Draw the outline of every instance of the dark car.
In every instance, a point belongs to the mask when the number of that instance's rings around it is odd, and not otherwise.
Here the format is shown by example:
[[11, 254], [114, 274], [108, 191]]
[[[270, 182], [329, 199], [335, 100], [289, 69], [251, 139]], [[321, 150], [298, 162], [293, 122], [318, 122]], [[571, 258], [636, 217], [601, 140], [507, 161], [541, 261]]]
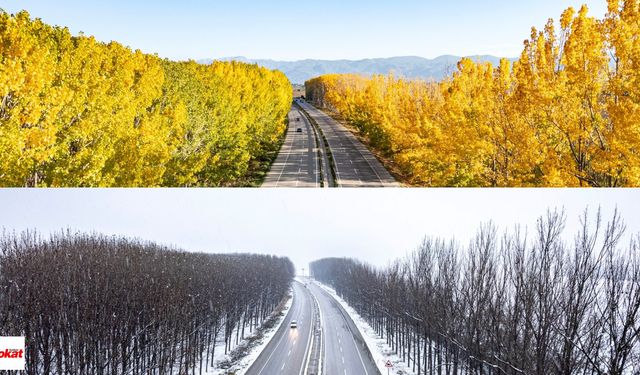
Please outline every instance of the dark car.
[[302, 133], [303, 129], [302, 131], [302, 128], [297, 128], [296, 132], [298, 133]]

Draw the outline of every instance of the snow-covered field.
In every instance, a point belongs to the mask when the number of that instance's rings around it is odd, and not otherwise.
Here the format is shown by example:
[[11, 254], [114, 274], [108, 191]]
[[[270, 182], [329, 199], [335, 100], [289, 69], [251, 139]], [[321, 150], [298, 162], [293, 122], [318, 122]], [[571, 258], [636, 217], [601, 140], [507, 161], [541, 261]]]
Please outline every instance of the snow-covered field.
[[390, 374], [405, 375], [416, 375], [391, 349], [387, 344], [385, 339], [380, 338], [369, 324], [350, 306], [342, 298], [338, 296], [333, 288], [314, 280], [313, 282], [328, 292], [345, 310], [351, 317], [365, 341], [375, 361], [378, 368], [382, 374], [387, 374], [388, 370], [385, 366], [386, 361], [390, 361], [393, 365], [389, 372]]
[[[282, 311], [272, 314], [266, 321], [272, 319], [274, 314], [278, 315], [276, 323], [271, 328], [264, 330], [260, 328], [256, 329], [253, 333], [247, 336], [233, 349], [232, 353], [224, 355], [224, 340], [223, 335], [217, 339], [214, 360], [215, 368], [203, 373], [203, 375], [222, 375], [232, 373], [239, 375], [244, 375], [247, 370], [254, 362], [279, 329], [292, 304], [292, 292], [290, 290], [288, 299]], [[252, 345], [244, 356], [232, 363], [230, 367], [226, 368], [220, 368], [220, 364], [231, 362], [231, 354], [239, 350], [244, 350], [248, 345]], [[262, 337], [258, 343], [255, 342], [256, 338], [260, 333]]]

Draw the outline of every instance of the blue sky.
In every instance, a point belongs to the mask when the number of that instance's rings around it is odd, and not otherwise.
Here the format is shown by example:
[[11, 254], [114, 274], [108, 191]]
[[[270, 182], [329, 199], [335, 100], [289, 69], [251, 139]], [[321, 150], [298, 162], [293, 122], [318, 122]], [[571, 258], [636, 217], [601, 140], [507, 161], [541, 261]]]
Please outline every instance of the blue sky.
[[296, 0], [244, 0], [222, 1], [189, 0], [179, 1], [155, 0], [72, 1], [68, 0], [0, 0], [0, 7], [11, 13], [24, 9], [49, 23], [69, 27], [73, 34], [82, 31], [104, 41], [116, 40], [137, 49], [174, 59], [193, 59], [238, 56], [291, 60], [310, 58], [327, 59], [353, 59], [412, 55], [432, 58], [444, 54], [463, 55], [486, 54], [513, 57], [519, 54], [523, 40], [528, 37], [531, 26], [543, 26], [549, 17], [557, 19], [565, 7], [587, 4], [593, 15], [602, 16], [606, 10], [606, 0], [485, 0], [434, 1], [430, 0], [328, 0], [318, 1]]
[[565, 239], [569, 245], [578, 229], [579, 217], [588, 206], [593, 214], [601, 206], [606, 221], [617, 207], [627, 225], [626, 237], [621, 245], [626, 247], [630, 235], [640, 234], [640, 191], [633, 189], [343, 189], [3, 189], [0, 193], [0, 230], [19, 231], [35, 228], [44, 235], [67, 228], [77, 231], [124, 235], [175, 246], [190, 251], [225, 252], [254, 252], [289, 256], [300, 269], [311, 261], [328, 256], [355, 257], [381, 266], [414, 250], [425, 236], [454, 238], [466, 245], [482, 223], [493, 220], [501, 231], [513, 229], [515, 223], [527, 227], [531, 235], [537, 218], [549, 209], [565, 209], [567, 220]]

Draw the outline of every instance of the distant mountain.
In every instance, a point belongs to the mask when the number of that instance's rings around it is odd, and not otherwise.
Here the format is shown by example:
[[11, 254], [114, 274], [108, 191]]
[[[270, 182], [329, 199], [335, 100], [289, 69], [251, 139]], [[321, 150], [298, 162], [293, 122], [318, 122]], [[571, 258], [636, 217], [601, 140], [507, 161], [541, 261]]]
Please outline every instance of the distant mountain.
[[[292, 83], [302, 84], [307, 80], [320, 75], [332, 73], [357, 73], [366, 75], [394, 73], [398, 76], [413, 79], [428, 79], [439, 80], [453, 73], [456, 69], [457, 63], [462, 57], [458, 56], [445, 55], [432, 59], [411, 56], [403, 57], [379, 58], [359, 60], [317, 60], [281, 61], [258, 59], [254, 60], [243, 57], [233, 57], [218, 59], [224, 61], [233, 60], [257, 64], [270, 69], [276, 69], [285, 73]], [[495, 65], [499, 64], [500, 57], [484, 55], [486, 56], [468, 56], [475, 61], [490, 62]], [[206, 59], [197, 61], [204, 64], [212, 63], [212, 59]]]

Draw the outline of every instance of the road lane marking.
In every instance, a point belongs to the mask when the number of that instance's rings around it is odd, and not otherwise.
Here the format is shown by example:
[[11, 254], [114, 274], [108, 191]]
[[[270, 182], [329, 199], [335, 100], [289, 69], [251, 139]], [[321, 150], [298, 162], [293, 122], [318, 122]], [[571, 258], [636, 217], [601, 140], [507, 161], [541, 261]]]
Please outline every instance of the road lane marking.
[[[321, 133], [327, 141], [328, 151], [333, 157], [335, 167], [334, 171], [336, 175], [335, 181], [334, 181], [337, 187], [341, 187], [341, 180], [340, 173], [339, 169], [337, 165], [337, 158], [333, 151], [334, 147], [331, 147], [331, 135], [328, 135], [326, 131], [324, 131], [328, 129], [322, 127], [321, 122], [324, 122], [324, 118], [322, 121], [316, 116], [315, 120], [319, 128]], [[303, 108], [308, 113], [310, 117], [314, 117], [310, 112], [320, 112], [316, 108], [306, 103], [301, 103], [304, 104]], [[319, 142], [324, 142], [324, 140], [319, 140]], [[334, 132], [333, 128], [329, 129]], [[329, 165], [326, 167], [331, 168], [331, 166]], [[327, 173], [331, 173], [328, 170]]]
[[[279, 341], [278, 341], [265, 362], [265, 363], [262, 367], [258, 372], [258, 375], [260, 375], [269, 363], [270, 360], [273, 355], [278, 347], [279, 347], [282, 341], [287, 336], [286, 332], [286, 328], [282, 334]], [[292, 300], [292, 304], [289, 311], [285, 317], [284, 316], [283, 321], [281, 327], [285, 324], [285, 321], [289, 315], [290, 313], [292, 317], [293, 316], [297, 314], [293, 314], [293, 310], [295, 301], [295, 289], [293, 292]], [[270, 340], [266, 347], [265, 348], [265, 349], [271, 344]], [[272, 339], [276, 337], [274, 336], [273, 335]], [[299, 306], [298, 309], [299, 311]]]
[[[309, 320], [309, 338], [305, 352], [304, 359], [306, 356], [306, 360], [303, 359], [302, 367], [301, 368], [299, 374], [302, 375], [303, 373], [306, 375], [307, 373], [311, 355], [311, 350], [313, 343], [312, 339], [313, 335], [313, 330], [312, 332], [313, 324], [313, 315]], [[312, 308], [311, 306], [312, 316], [313, 314], [313, 301], [312, 303]], [[303, 293], [307, 293], [305, 292], [303, 291]]]
[[372, 163], [367, 156], [366, 157], [360, 147], [364, 148], [367, 153], [375, 159], [375, 156], [360, 142], [357, 139], [352, 133], [341, 124], [319, 110], [316, 111], [323, 117], [323, 122], [331, 128], [341, 146], [343, 146], [342, 140], [345, 139], [353, 146], [351, 149], [356, 151], [366, 163], [371, 170], [375, 175], [377, 179], [382, 186], [385, 186], [385, 183]]
[[[350, 135], [354, 137], [352, 138], [348, 136], [347, 137], [351, 142], [353, 146], [358, 152], [368, 165], [369, 167], [374, 173], [379, 182], [384, 186], [384, 183], [377, 171], [368, 159], [359, 148], [355, 142], [359, 142], [351, 133]], [[373, 156], [371, 152], [367, 150], [367, 152], [368, 152]]]
[[[318, 365], [319, 373], [322, 374], [324, 369], [323, 367], [324, 353], [324, 343], [323, 345], [324, 338], [324, 334], [323, 332], [324, 328], [322, 311], [318, 300], [313, 292], [311, 292], [311, 288], [308, 288], [307, 290], [317, 306], [317, 308], [319, 319], [319, 330], [320, 334], [319, 345], [319, 354]], [[309, 350], [309, 357], [307, 361], [307, 367], [305, 371], [304, 375], [307, 375], [308, 367], [308, 362], [310, 358], [311, 352]], [[311, 331], [310, 335], [314, 333]]]
[[[342, 318], [346, 325], [347, 329], [351, 334], [350, 336], [355, 348], [362, 365], [365, 375], [369, 375], [363, 359], [358, 346], [355, 340], [354, 334], [347, 320], [346, 312], [342, 310], [342, 309], [335, 298], [321, 287], [317, 287], [320, 289], [321, 294], [325, 295], [325, 298], [329, 298], [333, 302], [331, 306], [339, 311]], [[345, 372], [346, 375], [346, 369]]]
[[286, 366], [286, 362], [284, 363], [283, 364], [281, 368], [281, 371], [284, 370], [285, 366]]
[[276, 188], [281, 178], [289, 158], [291, 152], [290, 151], [291, 147], [292, 148], [294, 140], [294, 136], [290, 136], [291, 140], [289, 144], [289, 150], [286, 154], [286, 156], [282, 171], [280, 173], [276, 182], [275, 186]]
[[[319, 161], [316, 149], [318, 145], [316, 144], [317, 140], [317, 136], [314, 129], [312, 130], [309, 121], [299, 110], [298, 112], [304, 120], [305, 125], [307, 129], [307, 147], [308, 151], [307, 160], [310, 152], [313, 156], [314, 162], [315, 174], [314, 172], [315, 178], [315, 187], [319, 187], [319, 183], [318, 179], [319, 171], [318, 165]], [[312, 145], [311, 139], [313, 136], [313, 146]], [[312, 137], [312, 132], [313, 130], [313, 135]]]

